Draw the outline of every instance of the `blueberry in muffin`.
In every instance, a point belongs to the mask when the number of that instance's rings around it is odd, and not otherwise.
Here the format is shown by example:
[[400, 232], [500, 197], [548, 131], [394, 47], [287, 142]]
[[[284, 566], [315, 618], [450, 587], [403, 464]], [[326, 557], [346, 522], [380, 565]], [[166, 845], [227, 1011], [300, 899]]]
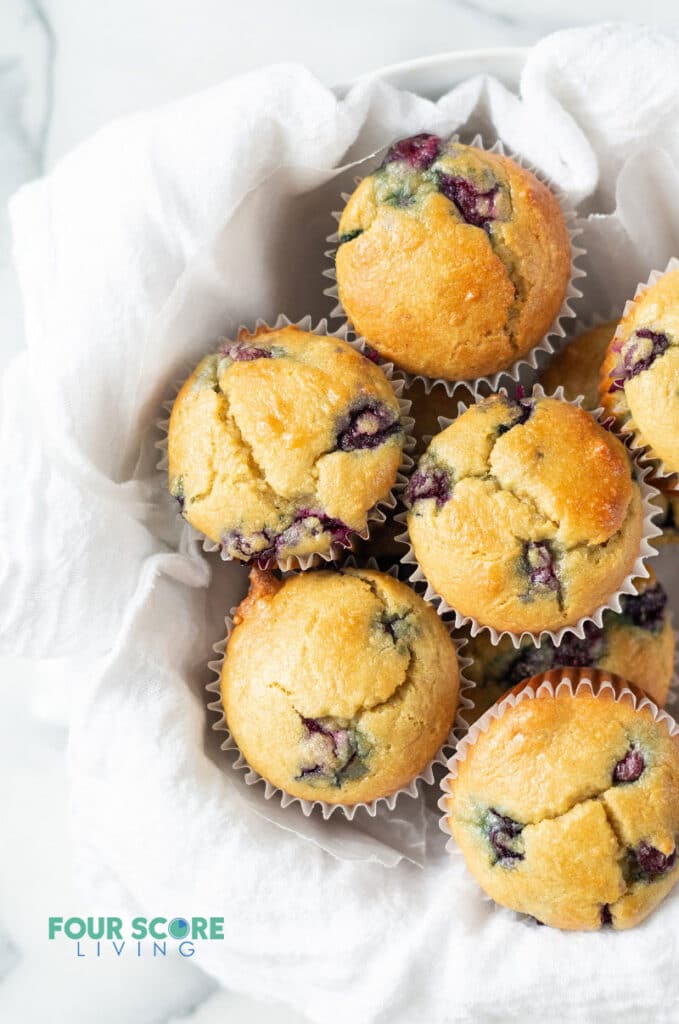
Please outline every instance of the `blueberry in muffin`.
[[354, 568], [334, 571], [313, 571], [290, 576], [283, 581], [253, 568], [250, 593], [237, 610], [221, 673], [221, 692], [227, 724], [246, 761], [264, 778], [293, 797], [348, 806], [390, 795], [405, 786], [426, 768], [452, 730], [458, 701], [459, 675], [455, 645], [435, 611], [406, 585], [381, 572]]
[[586, 411], [557, 399], [537, 397], [514, 400], [497, 393], [469, 408], [445, 430], [435, 436], [411, 477], [404, 498], [409, 507], [408, 528], [415, 557], [431, 587], [459, 613], [499, 632], [534, 634], [576, 625], [581, 618], [592, 614], [618, 590], [631, 571], [640, 552], [644, 508], [638, 483], [633, 479], [631, 462], [624, 446]]
[[[620, 693], [626, 681], [595, 670], [562, 669], [540, 675], [530, 682], [537, 695], [503, 708], [503, 713], [473, 739], [456, 764], [457, 776], [448, 779], [449, 794], [444, 801], [448, 824], [470, 870], [483, 889], [499, 904], [535, 918], [541, 923], [568, 930], [625, 929], [642, 921], [666, 896], [678, 878], [677, 847], [679, 832], [679, 747], [662, 722], [656, 722], [649, 709], [614, 699], [610, 690], [600, 690], [602, 682], [611, 682]], [[561, 687], [555, 695], [537, 688], [548, 679], [555, 690], [564, 679], [571, 680], [572, 690]], [[594, 690], [577, 686], [581, 680], [593, 676]]]
[[507, 157], [430, 134], [423, 134], [399, 141], [390, 148], [381, 166], [360, 183], [346, 205], [339, 224], [336, 272], [339, 299], [351, 323], [380, 354], [412, 373], [449, 379], [471, 379], [506, 369], [526, 354], [542, 339], [560, 310], [571, 273], [570, 241], [560, 205], [551, 191], [532, 174]]
[[204, 358], [180, 390], [172, 410], [168, 437], [169, 485], [186, 520], [222, 548], [226, 556], [265, 567], [294, 556], [328, 552], [333, 544], [349, 546], [351, 534], [365, 530], [369, 509], [390, 494], [401, 461], [404, 437], [398, 398], [383, 371], [342, 339], [315, 335], [289, 325], [280, 329], [261, 328], [224, 343], [220, 351]]

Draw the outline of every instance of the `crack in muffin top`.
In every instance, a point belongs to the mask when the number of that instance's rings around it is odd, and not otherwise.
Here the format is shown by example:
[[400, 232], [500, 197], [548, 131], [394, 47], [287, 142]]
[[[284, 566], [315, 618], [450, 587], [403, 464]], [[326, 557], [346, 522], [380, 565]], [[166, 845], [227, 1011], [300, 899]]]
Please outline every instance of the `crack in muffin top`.
[[424, 133], [396, 143], [388, 152], [381, 167], [363, 179], [348, 202], [340, 220], [336, 263], [339, 297], [351, 321], [381, 354], [412, 372], [450, 379], [470, 379], [506, 368], [544, 336], [562, 304], [570, 272], [570, 240], [558, 202], [546, 186], [508, 157]]
[[232, 557], [269, 563], [279, 557], [326, 550], [334, 540], [346, 544], [349, 533], [364, 529], [368, 510], [388, 494], [395, 481], [404, 442], [398, 399], [382, 370], [341, 339], [314, 335], [291, 326], [275, 330], [266, 327], [224, 343], [221, 350], [204, 358], [180, 392], [172, 410], [168, 442], [170, 490], [179, 498], [184, 517], [214, 541], [221, 542]]

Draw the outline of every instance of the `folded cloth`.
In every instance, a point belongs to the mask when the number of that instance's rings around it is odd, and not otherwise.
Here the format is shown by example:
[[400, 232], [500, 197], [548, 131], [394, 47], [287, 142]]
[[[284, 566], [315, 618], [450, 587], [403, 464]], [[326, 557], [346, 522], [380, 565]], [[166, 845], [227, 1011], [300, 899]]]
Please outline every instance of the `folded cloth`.
[[15, 253], [25, 305], [27, 348], [6, 372], [0, 465], [12, 489], [1, 506], [3, 616], [2, 651], [70, 659], [73, 706], [69, 757], [79, 877], [94, 907], [226, 916], [226, 939], [201, 944], [200, 964], [231, 989], [283, 998], [315, 1020], [466, 1021], [476, 1020], [675, 1021], [679, 898], [673, 895], [642, 927], [630, 933], [562, 934], [525, 922], [485, 901], [459, 858], [445, 854], [433, 802], [401, 800], [391, 820], [327, 824], [274, 804], [224, 764], [208, 727], [203, 690], [211, 645], [223, 635], [223, 613], [243, 593], [243, 568], [208, 560], [173, 508], [156, 465], [157, 420], [178, 379], [223, 333], [253, 318], [328, 313], [322, 290], [324, 237], [334, 228], [330, 216], [361, 162], [397, 136], [424, 129], [497, 138], [542, 170], [587, 213], [583, 238], [589, 254], [582, 315], [621, 304], [652, 267], [663, 268], [679, 241], [679, 39], [641, 29], [611, 26], [557, 33], [537, 46], [527, 60], [518, 98], [489, 77], [475, 77], [434, 103], [369, 80], [340, 100], [300, 67], [283, 65], [242, 77], [174, 105], [112, 124], [59, 163], [50, 176], [21, 190], [11, 204]]

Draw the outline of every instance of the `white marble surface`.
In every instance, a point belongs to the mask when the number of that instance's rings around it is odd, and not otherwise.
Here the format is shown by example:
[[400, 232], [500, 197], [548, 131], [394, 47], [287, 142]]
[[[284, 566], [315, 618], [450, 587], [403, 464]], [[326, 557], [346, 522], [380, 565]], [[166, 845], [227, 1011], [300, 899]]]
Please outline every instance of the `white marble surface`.
[[[281, 60], [302, 60], [327, 83], [345, 82], [377, 66], [446, 50], [507, 45], [528, 45], [555, 28], [614, 18], [640, 19], [666, 25], [679, 21], [675, 0], [647, 0], [642, 6], [630, 0], [475, 0], [347, 0], [341, 5], [323, 0], [261, 0], [256, 4], [222, 0], [120, 0], [114, 5], [85, 0], [2, 0], [0, 7], [0, 304], [3, 326], [0, 336], [0, 369], [22, 343], [20, 305], [11, 268], [5, 202], [20, 183], [45, 171], [65, 152], [110, 119], [148, 105], [162, 103], [248, 69]], [[8, 1024], [118, 1022], [132, 1023], [253, 1024], [265, 1020], [288, 1024], [301, 1020], [278, 1004], [272, 1008], [214, 988], [214, 984], [190, 963], [127, 961], [111, 964], [78, 962], [62, 956], [44, 940], [49, 913], [78, 912], [77, 879], [71, 876], [64, 757], [66, 731], [53, 723], [68, 690], [59, 666], [5, 660], [0, 663], [0, 798], [0, 1019]], [[261, 992], [267, 1003], [285, 1000], [285, 993]]]

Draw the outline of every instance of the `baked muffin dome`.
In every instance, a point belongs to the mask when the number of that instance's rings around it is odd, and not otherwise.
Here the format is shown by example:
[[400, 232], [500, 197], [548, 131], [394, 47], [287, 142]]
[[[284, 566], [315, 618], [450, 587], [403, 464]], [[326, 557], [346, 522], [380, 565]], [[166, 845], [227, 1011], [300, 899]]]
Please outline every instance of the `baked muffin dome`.
[[347, 546], [349, 534], [365, 530], [368, 511], [388, 495], [396, 479], [404, 442], [398, 399], [382, 370], [340, 338], [314, 335], [290, 325], [279, 329], [263, 327], [251, 334], [242, 331], [235, 341], [227, 341], [219, 352], [206, 356], [180, 390], [170, 417], [168, 445], [170, 491], [179, 499], [184, 518], [214, 542], [220, 543], [230, 557], [266, 566], [280, 559], [328, 551], [333, 541]]
[[[448, 824], [472, 874], [487, 893], [502, 906], [534, 916], [539, 922], [566, 930], [595, 930], [607, 924], [619, 929], [631, 927], [643, 920], [669, 892], [679, 875], [676, 846], [679, 829], [679, 748], [662, 723], [655, 722], [649, 708], [639, 710], [597, 689], [605, 675], [594, 672], [595, 694], [582, 688], [575, 697], [563, 687], [556, 697], [543, 691], [510, 707], [467, 747], [465, 759], [458, 762], [458, 778], [448, 780], [451, 792], [446, 800]], [[533, 689], [546, 677], [556, 686], [565, 677], [578, 684], [578, 672], [556, 671], [532, 680]], [[591, 677], [593, 672], [582, 669], [580, 676]]]
[[529, 352], [548, 330], [562, 306], [571, 271], [570, 239], [557, 198], [534, 175], [506, 157], [427, 133], [399, 141], [389, 150], [381, 167], [361, 182], [346, 205], [339, 224], [336, 270], [339, 299], [354, 328], [381, 354], [412, 373], [451, 379], [470, 379], [504, 370]]
[[585, 408], [596, 409], [599, 405], [599, 378], [600, 368], [608, 347], [617, 327], [617, 321], [611, 321], [588, 329], [570, 342], [567, 347], [552, 359], [540, 378], [545, 390], [552, 394], [559, 386], [563, 386], [566, 399], [573, 400], [583, 394]]
[[601, 404], [621, 425], [629, 419], [643, 442], [650, 446], [649, 455], [662, 461], [668, 473], [679, 473], [679, 268], [665, 274], [636, 298], [629, 312], [623, 317], [609, 346], [601, 368], [600, 385]]
[[350, 569], [302, 573], [281, 581], [253, 569], [250, 593], [237, 611], [222, 670], [221, 691], [227, 724], [246, 761], [265, 779], [295, 797], [346, 806], [390, 795], [405, 786], [425, 769], [447, 737], [453, 725], [458, 700], [459, 676], [455, 646], [435, 611], [406, 585], [378, 571]]
[[485, 633], [468, 640], [463, 653], [472, 658], [472, 665], [466, 669], [466, 675], [477, 684], [473, 692], [474, 708], [466, 713], [466, 721], [473, 722], [511, 689], [522, 681], [539, 673], [562, 667], [596, 667], [624, 677], [644, 691], [661, 708], [666, 702], [673, 675], [675, 640], [665, 589], [652, 577], [637, 582], [638, 595], [622, 595], [622, 609], [620, 614], [608, 609], [604, 614], [601, 628], [591, 621], [585, 624], [585, 635], [582, 639], [571, 633], [566, 635], [558, 646], [547, 636], [537, 648], [529, 637], [522, 640], [518, 649], [514, 648], [510, 638], [503, 637], [495, 647]]
[[536, 397], [514, 401], [499, 393], [469, 408], [445, 430], [433, 438], [410, 480], [405, 495], [409, 534], [416, 559], [430, 584], [456, 611], [498, 631], [537, 633], [575, 625], [583, 616], [591, 615], [619, 589], [639, 555], [643, 520], [643, 505], [639, 486], [632, 477], [631, 462], [623, 445], [582, 409], [556, 399]]

